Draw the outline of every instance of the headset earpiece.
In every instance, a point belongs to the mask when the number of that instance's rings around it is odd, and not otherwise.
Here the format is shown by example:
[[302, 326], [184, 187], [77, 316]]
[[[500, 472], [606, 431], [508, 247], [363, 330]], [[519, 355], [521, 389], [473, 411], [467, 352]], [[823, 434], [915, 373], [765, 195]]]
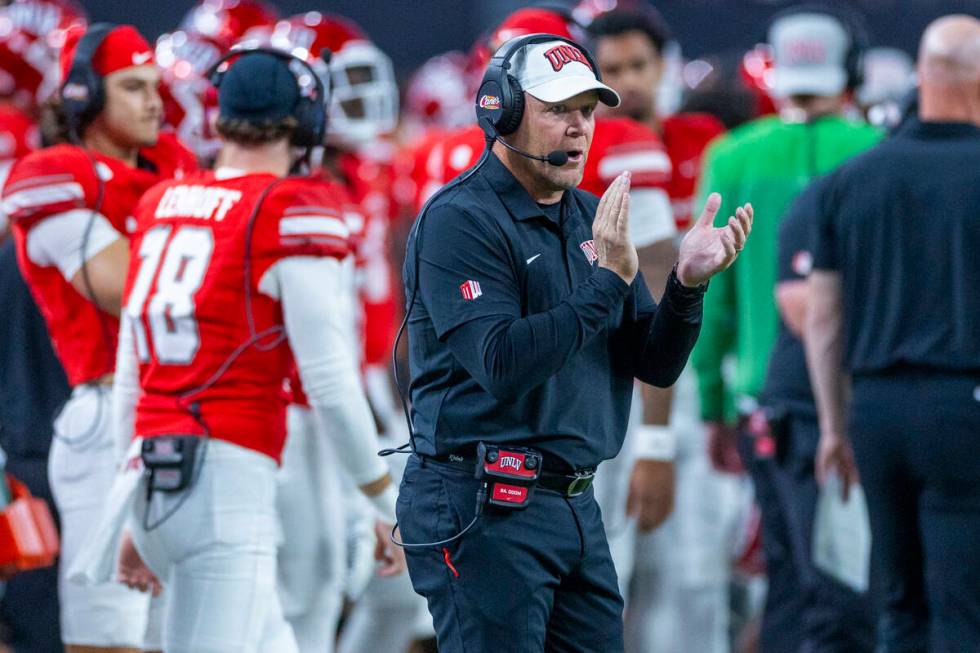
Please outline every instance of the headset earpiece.
[[506, 117], [506, 121], [499, 124], [498, 130], [501, 135], [507, 135], [511, 134], [517, 130], [522, 120], [525, 107], [525, 99], [523, 91], [517, 79], [514, 76], [507, 74], [507, 87], [509, 88], [510, 102], [510, 109], [505, 116], [501, 116], [502, 119]]
[[525, 107], [524, 93], [518, 80], [510, 71], [511, 59], [524, 47], [537, 43], [557, 40], [567, 43], [582, 52], [600, 83], [601, 74], [592, 54], [582, 45], [572, 40], [556, 35], [539, 33], [526, 35], [508, 42], [495, 53], [488, 65], [476, 96], [475, 107], [478, 122], [490, 138], [511, 134], [518, 129], [522, 120]]
[[[296, 61], [310, 76], [315, 88], [312, 95], [304, 93], [304, 87], [300, 88], [301, 93], [292, 114], [297, 123], [290, 140], [291, 144], [298, 147], [309, 148], [322, 145], [327, 132], [327, 109], [330, 99], [329, 78], [326, 84], [307, 61], [288, 52], [274, 48], [262, 47], [232, 50], [220, 59], [209, 69], [206, 76], [215, 88], [219, 88], [232, 60], [255, 53], [260, 52], [275, 56], [289, 64], [290, 70], [296, 78], [297, 86], [301, 84], [300, 76], [291, 67]], [[325, 62], [329, 61], [329, 50], [324, 50], [326, 57], [321, 56]]]
[[105, 106], [105, 91], [103, 77], [94, 69], [93, 60], [95, 54], [106, 38], [117, 26], [109, 23], [99, 23], [89, 27], [77, 44], [72, 64], [60, 89], [61, 108], [67, 120], [70, 131], [76, 140], [80, 138], [82, 126], [93, 119]]

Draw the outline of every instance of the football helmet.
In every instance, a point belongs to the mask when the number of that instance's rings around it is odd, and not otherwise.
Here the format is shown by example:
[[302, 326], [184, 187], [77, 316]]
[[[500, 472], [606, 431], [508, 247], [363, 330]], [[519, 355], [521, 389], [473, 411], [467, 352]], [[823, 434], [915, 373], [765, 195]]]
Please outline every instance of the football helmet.
[[211, 40], [223, 51], [227, 51], [251, 29], [260, 26], [273, 26], [279, 18], [279, 12], [271, 5], [260, 0], [204, 0], [186, 14], [180, 25], [180, 31]]
[[179, 30], [159, 37], [155, 50], [155, 59], [161, 70], [160, 92], [164, 107], [164, 122], [173, 129], [179, 138], [202, 160], [208, 160], [214, 157], [221, 145], [212, 127], [218, 109], [216, 92], [205, 74], [221, 56], [223, 52], [215, 42], [196, 34]]
[[58, 65], [58, 53], [64, 42], [66, 32], [69, 27], [86, 24], [85, 14], [81, 8], [68, 0], [18, 0], [0, 9], [0, 96], [13, 98], [16, 104], [26, 110], [32, 110], [57, 90], [60, 84], [60, 71]]
[[312, 11], [280, 21], [273, 30], [271, 44], [304, 58], [315, 66], [318, 61], [325, 61], [321, 56], [324, 50], [329, 51], [329, 63], [324, 66], [330, 77], [332, 91], [327, 142], [343, 146], [360, 146], [394, 130], [398, 119], [398, 91], [391, 59], [380, 50], [355, 23], [343, 17]]

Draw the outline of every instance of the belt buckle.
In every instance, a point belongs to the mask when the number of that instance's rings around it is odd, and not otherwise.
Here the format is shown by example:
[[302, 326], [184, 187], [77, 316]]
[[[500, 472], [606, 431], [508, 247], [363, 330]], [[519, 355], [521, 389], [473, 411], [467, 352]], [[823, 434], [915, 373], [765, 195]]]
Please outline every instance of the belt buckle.
[[591, 485], [595, 475], [594, 472], [576, 472], [575, 477], [568, 486], [566, 490], [566, 496], [571, 497], [575, 497], [584, 493]]

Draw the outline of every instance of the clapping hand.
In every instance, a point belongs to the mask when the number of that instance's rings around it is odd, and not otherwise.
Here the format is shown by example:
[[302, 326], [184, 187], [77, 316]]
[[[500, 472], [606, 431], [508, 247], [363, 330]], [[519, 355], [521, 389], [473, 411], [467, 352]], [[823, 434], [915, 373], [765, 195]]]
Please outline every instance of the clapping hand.
[[614, 272], [628, 284], [635, 278], [639, 265], [637, 252], [630, 238], [629, 213], [631, 173], [624, 171], [610, 185], [600, 200], [593, 223], [593, 238], [596, 249], [598, 265]]
[[717, 228], [713, 226], [715, 216], [721, 206], [721, 196], [717, 193], [712, 193], [708, 198], [701, 216], [683, 239], [680, 247], [677, 274], [679, 281], [685, 286], [694, 287], [704, 283], [714, 275], [728, 268], [734, 261], [743, 248], [751, 230], [754, 212], [750, 203], [736, 209], [735, 216], [729, 218], [728, 222], [725, 226]]

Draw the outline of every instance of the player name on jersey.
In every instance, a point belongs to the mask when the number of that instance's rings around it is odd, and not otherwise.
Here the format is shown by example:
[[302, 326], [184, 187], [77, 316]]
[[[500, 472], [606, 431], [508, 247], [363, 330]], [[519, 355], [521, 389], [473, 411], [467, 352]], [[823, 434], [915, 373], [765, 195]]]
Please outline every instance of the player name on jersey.
[[154, 214], [154, 218], [188, 217], [214, 221], [218, 222], [222, 221], [231, 209], [242, 197], [242, 193], [235, 189], [198, 185], [179, 185], [168, 188], [163, 195], [157, 206]]

